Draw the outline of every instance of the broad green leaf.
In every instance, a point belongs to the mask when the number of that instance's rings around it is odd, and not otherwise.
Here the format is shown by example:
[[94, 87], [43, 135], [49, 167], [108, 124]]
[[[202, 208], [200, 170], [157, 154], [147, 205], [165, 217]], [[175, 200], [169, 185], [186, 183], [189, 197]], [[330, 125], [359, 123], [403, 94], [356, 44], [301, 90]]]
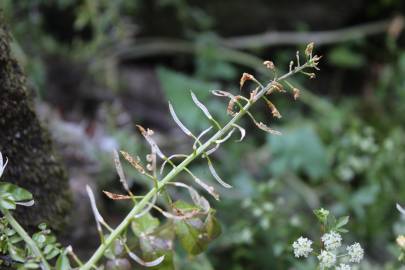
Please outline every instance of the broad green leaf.
[[11, 210], [17, 209], [16, 208], [16, 204], [14, 198], [10, 193], [9, 193], [4, 192], [0, 193], [0, 207], [4, 209]]
[[27, 269], [37, 269], [39, 268], [39, 264], [38, 264], [34, 262], [28, 262], [24, 264], [24, 268]]
[[183, 213], [189, 212], [192, 211], [197, 211], [201, 209], [197, 206], [193, 205], [181, 200], [177, 200], [173, 205], [174, 208], [179, 211]]
[[186, 250], [188, 254], [193, 255], [197, 255], [206, 250], [207, 246], [206, 235], [203, 228], [203, 223], [197, 218], [190, 219], [181, 221], [176, 221], [175, 224], [176, 233], [179, 238], [182, 247]]
[[6, 192], [10, 193], [13, 197], [15, 201], [23, 201], [32, 200], [33, 197], [31, 193], [25, 189], [11, 183], [5, 182], [0, 182], [0, 193], [2, 192]]
[[349, 216], [342, 216], [344, 217], [340, 217], [337, 222], [335, 226], [335, 228], [340, 228], [346, 225], [349, 221]]
[[56, 262], [56, 270], [70, 270], [71, 268], [69, 260], [66, 254], [66, 252], [64, 252], [60, 254]]
[[307, 175], [312, 179], [318, 179], [328, 174], [329, 170], [329, 164], [325, 148], [313, 127], [309, 125], [298, 127], [287, 130], [283, 130], [283, 136], [268, 136], [268, 147], [271, 153], [272, 161], [269, 165], [269, 168], [272, 174], [276, 176], [281, 176], [285, 173], [294, 171], [298, 173], [302, 172]]
[[207, 234], [207, 236], [209, 240], [213, 240], [215, 239], [221, 234], [222, 230], [220, 225], [218, 221], [213, 214], [209, 213], [206, 219], [205, 223], [205, 227]]
[[159, 225], [159, 220], [151, 215], [150, 213], [145, 214], [139, 218], [134, 219], [131, 224], [131, 226], [132, 230], [137, 237], [139, 237], [144, 234], [149, 234], [153, 232]]
[[145, 236], [140, 238], [140, 245], [143, 255], [144, 259], [149, 261], [154, 260], [161, 256], [165, 256], [163, 261], [158, 265], [150, 269], [169, 270], [174, 270], [174, 264], [173, 260], [174, 254], [173, 248], [174, 234], [173, 222], [169, 222], [155, 230], [154, 234]]
[[9, 242], [8, 248], [8, 252], [11, 258], [16, 261], [20, 262], [24, 262], [25, 260], [26, 255], [24, 251], [24, 250], [21, 249], [17, 247], [12, 245]]

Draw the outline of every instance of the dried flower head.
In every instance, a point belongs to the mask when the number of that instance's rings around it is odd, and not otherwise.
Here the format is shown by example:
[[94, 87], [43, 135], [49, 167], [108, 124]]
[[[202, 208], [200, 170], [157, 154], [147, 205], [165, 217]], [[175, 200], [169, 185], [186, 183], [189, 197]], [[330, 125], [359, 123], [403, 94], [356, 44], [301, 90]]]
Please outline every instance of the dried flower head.
[[294, 87], [293, 90], [292, 88], [294, 100], [297, 100], [299, 98], [300, 94], [300, 90], [299, 89]]
[[268, 60], [264, 61], [263, 63], [266, 67], [267, 68], [271, 70], [274, 70], [275, 68], [275, 66], [273, 62]]
[[266, 102], [271, 111], [272, 115], [277, 118], [281, 118], [282, 117], [280, 113], [275, 106], [271, 101], [267, 100]]
[[242, 88], [244, 84], [247, 80], [255, 80], [254, 76], [248, 73], [243, 73], [241, 78], [240, 81], [240, 88]]
[[271, 84], [271, 85], [268, 92], [266, 93], [268, 94], [272, 93], [274, 90], [280, 92], [285, 92], [284, 87], [281, 83], [274, 81]]
[[312, 42], [308, 44], [305, 50], [305, 54], [307, 57], [311, 57], [312, 55], [313, 50], [314, 46], [314, 42]]

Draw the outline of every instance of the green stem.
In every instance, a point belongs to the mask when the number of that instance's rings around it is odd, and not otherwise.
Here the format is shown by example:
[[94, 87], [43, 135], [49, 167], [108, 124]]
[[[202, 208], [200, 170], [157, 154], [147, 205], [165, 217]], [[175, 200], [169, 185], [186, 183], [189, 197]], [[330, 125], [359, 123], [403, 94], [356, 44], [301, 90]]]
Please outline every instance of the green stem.
[[[218, 139], [225, 135], [242, 116], [246, 114], [249, 108], [258, 100], [267, 93], [271, 86], [271, 82], [264, 87], [263, 87], [257, 95], [256, 101], [249, 102], [221, 129], [214, 134], [210, 139], [200, 146], [177, 166], [172, 169], [159, 183], [157, 187], [155, 187], [147, 193], [139, 203], [134, 206], [124, 219], [111, 233], [99, 247], [91, 257], [79, 270], [89, 270], [101, 259], [105, 251], [113, 242], [125, 229], [130, 223], [135, 215], [145, 208], [153, 196], [157, 194], [163, 187], [182, 171], [186, 168], [188, 164], [205, 152], [208, 147]], [[278, 78], [277, 81], [283, 80], [301, 71], [310, 65], [305, 64]]]
[[10, 225], [18, 234], [30, 248], [34, 255], [41, 260], [42, 265], [44, 270], [50, 270], [51, 268], [40, 250], [36, 244], [24, 229], [18, 222], [11, 214], [8, 210], [4, 209], [1, 208], [0, 210]]

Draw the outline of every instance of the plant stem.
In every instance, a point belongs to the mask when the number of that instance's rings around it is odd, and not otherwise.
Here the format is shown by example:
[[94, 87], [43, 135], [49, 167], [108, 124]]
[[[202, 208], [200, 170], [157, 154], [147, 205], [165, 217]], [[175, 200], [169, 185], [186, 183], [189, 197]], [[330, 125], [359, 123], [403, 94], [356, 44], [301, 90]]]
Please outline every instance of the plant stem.
[[[136, 204], [119, 225], [118, 225], [98, 248], [88, 261], [79, 270], [89, 270], [100, 260], [106, 250], [113, 242], [125, 229], [130, 223], [135, 215], [137, 214], [146, 207], [152, 197], [156, 194], [169, 182], [183, 170], [187, 167], [187, 165], [202, 154], [212, 144], [226, 134], [241, 117], [245, 115], [249, 108], [258, 100], [265, 95], [270, 88], [272, 81], [264, 87], [261, 88], [254, 101], [249, 101], [227, 124], [213, 135], [210, 139], [200, 146], [177, 166], [172, 169], [162, 180], [158, 182], [158, 185], [149, 191], [138, 204]], [[310, 66], [308, 63], [307, 63], [293, 70], [278, 78], [276, 81], [281, 81], [297, 73]]]
[[50, 270], [51, 268], [40, 250], [36, 244], [24, 229], [18, 222], [11, 214], [8, 210], [2, 208], [0, 209], [4, 216], [7, 220], [10, 225], [18, 234], [30, 248], [34, 255], [40, 259], [42, 264], [42, 269], [45, 270]]

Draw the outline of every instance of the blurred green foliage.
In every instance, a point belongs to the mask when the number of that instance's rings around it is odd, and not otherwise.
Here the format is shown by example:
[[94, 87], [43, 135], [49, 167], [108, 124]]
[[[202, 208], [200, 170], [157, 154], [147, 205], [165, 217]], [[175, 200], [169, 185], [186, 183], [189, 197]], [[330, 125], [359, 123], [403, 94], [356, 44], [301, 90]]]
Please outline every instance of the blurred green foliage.
[[[172, 257], [179, 269], [209, 270], [214, 269], [240, 270], [245, 269], [314, 269], [315, 262], [299, 263], [292, 258], [291, 244], [303, 231], [312, 236], [317, 235], [319, 228], [313, 226], [312, 209], [322, 206], [329, 209], [337, 216], [350, 215], [350, 237], [357, 239], [366, 249], [366, 260], [361, 269], [401, 269], [397, 259], [400, 250], [395, 246], [396, 235], [405, 234], [405, 221], [395, 209], [395, 203], [405, 201], [405, 52], [400, 43], [392, 45], [386, 37], [380, 37], [378, 42], [345, 43], [323, 47], [325, 69], [321, 66], [319, 89], [317, 99], [303, 98], [305, 105], [298, 105], [299, 101], [279, 104], [284, 118], [277, 123], [283, 133], [280, 137], [264, 135], [251, 129], [246, 120], [248, 135], [243, 144], [232, 144], [223, 152], [219, 150], [215, 157], [220, 174], [235, 186], [235, 190], [221, 190], [223, 200], [215, 205], [223, 233], [206, 254], [190, 258], [180, 251]], [[20, 1], [4, 0], [2, 4], [16, 40], [14, 50], [38, 90], [46, 92], [46, 57], [56, 53], [70, 59], [79, 59], [89, 63], [93, 76], [100, 78], [111, 89], [119, 88], [120, 84], [117, 80], [118, 62], [111, 53], [128, 40], [128, 25], [124, 15], [135, 12], [139, 1], [77, 1], [65, 0], [56, 2], [60, 9], [71, 7], [74, 11], [72, 40], [64, 42], [48, 32], [43, 23], [41, 9], [48, 1]], [[228, 88], [238, 90], [239, 73], [251, 68], [223, 60], [213, 18], [203, 11], [183, 0], [160, 0], [160, 8], [174, 8], [176, 17], [183, 23], [183, 37], [196, 44], [196, 53], [188, 61], [192, 68], [159, 65], [156, 69], [157, 79], [165, 97], [158, 98], [170, 100], [184, 124], [195, 132], [207, 128], [201, 112], [195, 108], [190, 96], [191, 89], [220, 121], [225, 122], [226, 103], [210, 95], [209, 90]], [[118, 125], [110, 124], [109, 130], [121, 147], [131, 153], [142, 153], [133, 129], [121, 130]], [[288, 47], [247, 53], [280, 60], [275, 66], [286, 68], [295, 48]], [[368, 11], [374, 15], [379, 9], [399, 6], [401, 1], [383, 0], [370, 4]], [[99, 154], [105, 168], [99, 173], [107, 179], [114, 178], [110, 156]], [[207, 177], [206, 168], [197, 164], [192, 167], [196, 174]], [[269, 120], [269, 112], [262, 107], [260, 113], [263, 119]], [[153, 228], [158, 220], [148, 220], [148, 224]], [[138, 180], [128, 167], [129, 178]], [[187, 227], [179, 226], [180, 233], [186, 233]], [[320, 106], [326, 99], [331, 106]], [[183, 243], [186, 248], [190, 248], [189, 243]], [[329, 84], [323, 81], [334, 81]]]

